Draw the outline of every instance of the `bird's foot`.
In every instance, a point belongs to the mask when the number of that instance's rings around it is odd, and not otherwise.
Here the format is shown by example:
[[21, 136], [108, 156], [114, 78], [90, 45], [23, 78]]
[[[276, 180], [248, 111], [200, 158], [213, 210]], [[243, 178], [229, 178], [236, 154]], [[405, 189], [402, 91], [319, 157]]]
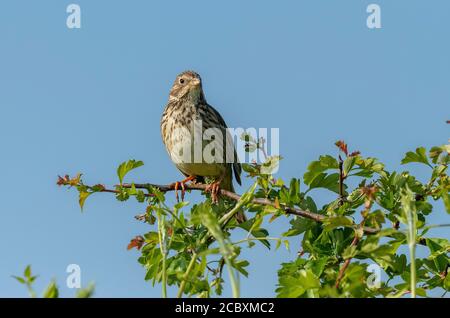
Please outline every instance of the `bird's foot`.
[[205, 192], [210, 192], [211, 194], [211, 198], [213, 203], [219, 203], [218, 196], [220, 189], [220, 185], [221, 181], [218, 181], [211, 184], [210, 184], [206, 187]]
[[190, 176], [185, 179], [181, 181], [178, 181], [174, 183], [171, 185], [173, 188], [176, 194], [176, 199], [178, 203], [179, 201], [179, 196], [178, 191], [181, 187], [181, 200], [184, 201], [185, 191], [185, 184], [190, 181], [194, 180], [197, 178], [194, 176]]

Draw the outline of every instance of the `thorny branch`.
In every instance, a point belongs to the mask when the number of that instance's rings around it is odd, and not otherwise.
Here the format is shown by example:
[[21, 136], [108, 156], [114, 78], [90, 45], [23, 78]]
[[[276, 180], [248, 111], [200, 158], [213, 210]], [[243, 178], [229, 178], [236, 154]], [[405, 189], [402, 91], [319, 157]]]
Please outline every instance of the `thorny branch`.
[[[354, 238], [350, 245], [351, 246], [357, 246], [362, 236], [362, 229], [364, 229], [364, 225], [366, 220], [374, 201], [375, 194], [378, 190], [376, 186], [372, 185], [361, 188], [361, 192], [365, 197], [365, 209], [361, 212], [362, 220], [358, 226], [355, 230]], [[345, 272], [351, 261], [352, 257], [348, 257], [345, 261], [339, 271], [338, 276], [335, 283], [335, 287], [338, 288], [341, 281], [343, 277]]]
[[[286, 214], [295, 215], [316, 221], [317, 222], [322, 223], [326, 218], [326, 216], [308, 211], [304, 210], [294, 207], [290, 207], [278, 204], [268, 199], [262, 198], [253, 198], [251, 202], [255, 204], [270, 206], [283, 209]], [[135, 189], [145, 189], [149, 190], [153, 187], [158, 189], [163, 192], [167, 192], [176, 190], [173, 184], [167, 185], [162, 185], [147, 183], [144, 184], [123, 184], [122, 187], [126, 188], [130, 188], [134, 185]], [[185, 190], [190, 190], [205, 191], [209, 185], [205, 184], [195, 183], [185, 184]], [[241, 195], [224, 189], [220, 189], [220, 194], [225, 197], [237, 201], [241, 198]], [[363, 227], [364, 234], [376, 234], [380, 230], [368, 227]], [[116, 190], [108, 189], [102, 185], [99, 191], [98, 189], [97, 192], [102, 192], [119, 193], [120, 191]], [[146, 196], [152, 196], [152, 194], [147, 193]], [[100, 185], [97, 185], [98, 188]]]

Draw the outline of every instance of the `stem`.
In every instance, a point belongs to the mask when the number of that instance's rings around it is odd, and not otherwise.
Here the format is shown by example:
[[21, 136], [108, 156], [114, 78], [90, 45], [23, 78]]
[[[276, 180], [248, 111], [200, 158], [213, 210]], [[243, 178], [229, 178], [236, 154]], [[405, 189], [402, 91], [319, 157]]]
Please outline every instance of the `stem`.
[[[339, 271], [338, 276], [335, 283], [335, 288], [339, 288], [340, 283], [342, 279], [344, 276], [344, 274], [352, 259], [352, 257], [346, 259], [343, 265]], [[355, 246], [359, 243], [360, 239], [360, 233], [358, 233], [358, 230], [355, 230], [355, 233], [353, 241], [351, 242], [351, 246]], [[364, 224], [366, 220], [366, 216], [363, 216], [363, 218], [360, 224], [359, 223], [359, 228], [362, 230], [364, 228]], [[371, 206], [371, 202], [366, 208], [366, 212], [368, 213]]]
[[197, 258], [197, 253], [194, 252], [192, 256], [191, 260], [184, 275], [183, 276], [182, 281], [179, 288], [177, 295], [177, 298], [181, 298], [183, 294], [186, 283], [189, 276], [193, 268]]
[[[346, 270], [350, 263], [352, 258], [351, 257], [347, 259], [346, 259], [344, 263], [340, 269], [335, 284], [335, 288], [339, 288], [340, 283], [343, 277]], [[358, 244], [359, 242], [359, 238], [357, 233], [356, 232], [353, 241], [351, 242], [351, 246], [354, 246]]]
[[412, 245], [410, 242], [409, 247], [409, 249], [411, 261], [410, 260], [411, 270], [410, 268], [411, 274], [411, 278], [410, 276], [411, 284], [411, 298], [416, 298], [416, 271], [415, 252], [415, 246], [414, 242]]
[[31, 285], [31, 283], [27, 283], [27, 287], [29, 294], [31, 298], [35, 298], [37, 297], [36, 293], [33, 289]]
[[345, 199], [344, 196], [344, 180], [345, 178], [343, 170], [343, 160], [341, 156], [341, 155], [338, 156], [339, 162], [339, 205], [343, 205]]
[[416, 245], [415, 240], [416, 242], [415, 220], [415, 216], [413, 213], [413, 211], [409, 210], [408, 217], [408, 226], [409, 236], [408, 234], [409, 242], [408, 242], [410, 257], [410, 270], [411, 298], [416, 298], [416, 268], [415, 253]]
[[165, 246], [165, 232], [164, 234], [165, 228], [164, 223], [165, 217], [161, 215], [160, 211], [159, 210], [157, 214], [158, 218], [158, 234], [160, 249], [162, 256], [162, 296], [163, 298], [167, 298], [167, 281], [166, 268], [166, 264], [167, 252]]
[[233, 268], [228, 258], [224, 256], [224, 259], [227, 266], [231, 283], [233, 298], [240, 298], [239, 285], [238, 279], [233, 272]]
[[413, 200], [413, 195], [410, 189], [407, 188], [401, 199], [408, 229], [407, 228], [408, 233], [407, 237], [410, 257], [410, 286], [411, 298], [416, 298], [416, 264], [415, 255], [417, 235], [416, 222], [417, 217], [415, 204]]

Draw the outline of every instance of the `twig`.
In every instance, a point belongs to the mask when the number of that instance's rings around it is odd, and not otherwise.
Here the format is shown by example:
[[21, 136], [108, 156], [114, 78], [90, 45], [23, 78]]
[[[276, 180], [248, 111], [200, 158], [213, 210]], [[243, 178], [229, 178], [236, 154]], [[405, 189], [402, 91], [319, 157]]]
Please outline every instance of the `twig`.
[[[359, 242], [361, 238], [362, 234], [361, 233], [361, 229], [364, 229], [364, 225], [368, 214], [373, 203], [373, 199], [372, 194], [374, 193], [370, 193], [368, 198], [365, 203], [365, 210], [361, 213], [363, 217], [363, 218], [359, 225], [357, 229], [355, 229], [355, 233], [354, 238], [350, 245], [351, 246], [356, 246]], [[347, 258], [339, 271], [338, 276], [336, 280], [335, 287], [338, 288], [341, 281], [343, 277], [345, 272], [351, 261], [352, 257]], [[367, 189], [371, 189], [373, 188], [369, 188]]]
[[[343, 277], [345, 272], [351, 261], [352, 257], [348, 257], [350, 258], [346, 259], [343, 265], [340, 269], [339, 272], [338, 277], [336, 280], [335, 287], [339, 289], [339, 285]], [[351, 246], [356, 246], [359, 242], [359, 237], [355, 232], [355, 236], [351, 244]]]
[[339, 162], [339, 205], [343, 205], [344, 201], [344, 180], [345, 178], [343, 170], [343, 161], [341, 155], [338, 156]]

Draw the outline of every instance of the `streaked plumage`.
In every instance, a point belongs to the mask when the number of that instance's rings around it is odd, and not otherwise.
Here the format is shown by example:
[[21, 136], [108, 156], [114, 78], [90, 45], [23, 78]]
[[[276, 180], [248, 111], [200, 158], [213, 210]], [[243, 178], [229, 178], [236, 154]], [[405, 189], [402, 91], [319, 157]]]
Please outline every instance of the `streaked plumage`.
[[[186, 71], [177, 76], [171, 90], [168, 103], [163, 113], [161, 121], [161, 132], [163, 140], [170, 157], [175, 163], [178, 169], [186, 176], [194, 176], [201, 181], [206, 178], [210, 178], [214, 180], [221, 180], [220, 184], [220, 188], [234, 192], [233, 183], [233, 174], [238, 184], [241, 184], [240, 173], [241, 175], [241, 166], [238, 160], [232, 141], [225, 138], [227, 131], [227, 126], [224, 120], [217, 110], [207, 103], [203, 92], [201, 79], [199, 75], [192, 71]], [[222, 150], [225, 157], [226, 149], [233, 151], [235, 162], [226, 162], [225, 160], [221, 163], [214, 162], [209, 164], [203, 160], [197, 163], [184, 162], [180, 162], [180, 154], [177, 152], [182, 144], [187, 142], [186, 135], [187, 131], [193, 138], [193, 124], [195, 120], [201, 120], [203, 129], [202, 133], [209, 128], [215, 128], [220, 129], [224, 137], [223, 145], [227, 145]], [[202, 141], [202, 149], [211, 141]], [[191, 138], [192, 152], [192, 159], [194, 158], [193, 151], [193, 143]]]

